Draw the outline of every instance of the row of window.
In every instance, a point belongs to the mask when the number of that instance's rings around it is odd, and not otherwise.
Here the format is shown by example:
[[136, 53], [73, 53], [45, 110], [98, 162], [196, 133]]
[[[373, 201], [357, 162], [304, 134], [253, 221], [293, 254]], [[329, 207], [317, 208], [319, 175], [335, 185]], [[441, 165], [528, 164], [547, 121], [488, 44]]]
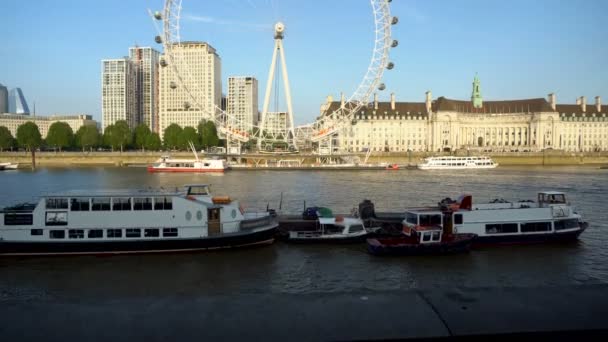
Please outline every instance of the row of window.
[[[546, 232], [551, 231], [551, 222], [533, 222], [529, 223], [523, 223], [518, 225], [517, 223], [488, 224], [485, 225], [486, 234], [504, 234], [515, 233]], [[577, 219], [567, 219], [567, 220], [554, 221], [554, 227], [555, 231], [576, 228], [580, 227]]]
[[107, 211], [154, 210], [173, 210], [172, 197], [145, 197], [141, 198], [119, 197], [101, 197], [97, 198], [72, 198], [70, 202], [67, 198], [46, 198], [46, 209], [69, 209], [72, 211]]
[[[107, 238], [123, 238], [123, 230], [125, 238], [141, 238], [143, 233], [143, 237], [148, 238], [153, 238], [160, 237], [160, 229], [156, 228], [147, 228], [143, 229], [139, 228], [129, 228], [125, 229], [92, 229], [88, 230], [80, 229], [67, 229], [67, 235], [69, 239], [84, 239], [86, 231], [86, 238], [104, 238], [104, 231]], [[61, 230], [49, 230], [49, 239], [66, 239], [66, 229]], [[178, 237], [178, 228], [162, 228], [162, 237]], [[42, 229], [31, 229], [31, 236], [44, 236], [44, 230]]]

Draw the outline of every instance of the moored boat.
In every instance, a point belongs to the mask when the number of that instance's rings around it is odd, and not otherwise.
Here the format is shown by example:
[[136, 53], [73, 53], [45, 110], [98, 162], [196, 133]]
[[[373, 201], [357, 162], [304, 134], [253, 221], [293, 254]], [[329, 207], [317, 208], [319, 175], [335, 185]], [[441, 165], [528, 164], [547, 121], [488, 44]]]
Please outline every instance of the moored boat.
[[12, 163], [6, 162], [4, 163], [0, 163], [0, 171], [5, 170], [15, 170], [17, 169], [19, 164], [15, 163]]
[[81, 192], [72, 192], [42, 197], [37, 203], [23, 204], [0, 210], [0, 255], [47, 255], [187, 252], [268, 244], [273, 242], [278, 224], [268, 212], [242, 212], [239, 202], [224, 196], [212, 196], [207, 185], [188, 185], [183, 192], [152, 191]]
[[213, 159], [205, 158], [199, 159], [198, 155], [194, 146], [191, 142], [190, 147], [194, 155], [195, 159], [174, 159], [167, 155], [163, 156], [153, 164], [147, 167], [148, 172], [190, 172], [201, 173], [208, 172], [223, 173], [228, 168], [225, 160], [221, 159]]
[[423, 163], [418, 164], [418, 168], [422, 170], [468, 169], [488, 169], [495, 168], [499, 165], [489, 157], [479, 156], [469, 156], [465, 157], [447, 156], [440, 157], [433, 157], [425, 158]]

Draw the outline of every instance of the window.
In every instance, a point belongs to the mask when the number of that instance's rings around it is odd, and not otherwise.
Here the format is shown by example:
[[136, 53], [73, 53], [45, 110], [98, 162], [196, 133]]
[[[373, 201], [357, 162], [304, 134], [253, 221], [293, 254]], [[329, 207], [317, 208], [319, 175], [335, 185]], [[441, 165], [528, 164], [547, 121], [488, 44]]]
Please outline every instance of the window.
[[406, 222], [407, 222], [411, 224], [418, 224], [418, 216], [416, 214], [410, 213], [406, 213]]
[[363, 225], [359, 225], [359, 224], [357, 225], [353, 225], [350, 227], [350, 231], [351, 233], [363, 231], [364, 229]]
[[518, 231], [518, 225], [515, 223], [506, 223], [502, 224], [486, 224], [486, 234], [498, 234], [517, 233]]
[[66, 198], [47, 198], [46, 201], [46, 208], [49, 209], [68, 209], [68, 199]]
[[68, 224], [67, 219], [67, 212], [47, 212], [46, 215], [46, 221], [45, 221], [47, 226], [64, 226]]
[[95, 211], [109, 211], [111, 207], [110, 202], [110, 198], [93, 198], [92, 201], [92, 210]]
[[535, 222], [531, 223], [521, 224], [521, 232], [536, 232], [549, 231], [551, 230], [551, 226], [550, 222]]
[[163, 236], [166, 237], [176, 237], [178, 236], [178, 232], [177, 228], [163, 228]]
[[131, 199], [129, 198], [112, 198], [112, 205], [113, 203], [112, 210], [115, 211], [130, 211], [131, 209]]
[[441, 225], [441, 215], [420, 215], [420, 223], [418, 223], [422, 226], [426, 226]]
[[87, 198], [75, 198], [71, 200], [71, 204], [70, 207], [71, 211], [89, 211], [89, 199]]
[[51, 230], [50, 233], [50, 238], [53, 239], [64, 239], [65, 237], [65, 231], [63, 230]]
[[132, 238], [141, 237], [141, 229], [126, 229], [126, 237], [128, 238]]
[[159, 229], [145, 229], [144, 232], [144, 237], [159, 237]]
[[34, 236], [42, 236], [43, 234], [43, 229], [32, 229], [31, 231], [31, 235]]
[[120, 229], [108, 229], [107, 232], [107, 237], [110, 238], [121, 238], [122, 236], [122, 230]]
[[84, 230], [80, 229], [71, 229], [68, 231], [68, 235], [70, 239], [80, 239], [84, 238]]
[[422, 240], [423, 242], [427, 242], [431, 240], [431, 233], [429, 232], [424, 232], [423, 235]]
[[559, 230], [579, 228], [579, 224], [578, 219], [566, 219], [568, 220], [563, 220], [555, 221], [554, 224], [554, 228], [556, 231]]
[[133, 207], [134, 210], [152, 210], [152, 199], [150, 198], [134, 198], [133, 201], [134, 202]]
[[154, 210], [172, 210], [172, 198], [170, 197], [156, 197], [154, 200]]
[[95, 229], [93, 230], [89, 230], [88, 234], [88, 238], [103, 238], [103, 230], [99, 229]]
[[10, 213], [6, 213], [4, 216], [4, 224], [8, 226], [9, 225], [32, 225], [33, 223], [33, 214], [22, 214]]
[[438, 241], [436, 242], [440, 241], [441, 237], [441, 232], [437, 231], [433, 232], [432, 233], [432, 241]]

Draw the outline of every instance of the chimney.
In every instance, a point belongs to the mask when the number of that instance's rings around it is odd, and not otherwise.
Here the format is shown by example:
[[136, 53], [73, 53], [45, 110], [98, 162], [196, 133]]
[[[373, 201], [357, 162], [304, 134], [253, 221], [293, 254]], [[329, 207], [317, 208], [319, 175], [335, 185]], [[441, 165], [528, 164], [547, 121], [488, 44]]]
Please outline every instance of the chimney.
[[580, 107], [581, 103], [581, 97], [580, 97], [576, 99], [576, 105], [579, 105]]
[[390, 98], [391, 110], [394, 111], [395, 111], [396, 106], [395, 99], [395, 94], [393, 93], [392, 92]]
[[598, 113], [601, 113], [601, 98], [600, 96], [596, 96], [595, 99], [595, 103], [596, 109]]
[[586, 98], [585, 96], [581, 96], [580, 101], [582, 103], [580, 103], [582, 111], [582, 112], [586, 112]]
[[432, 93], [430, 90], [425, 93], [426, 95], [426, 99], [425, 104], [426, 102], [426, 107], [427, 113], [431, 113], [432, 109]]
[[378, 110], [378, 97], [377, 93], [374, 93], [374, 110]]
[[555, 112], [556, 108], [556, 95], [554, 93], [550, 93], [549, 95], [548, 93], [548, 101], [551, 107]]
[[341, 92], [341, 108], [343, 109], [345, 105], [345, 99], [344, 94], [345, 93]]

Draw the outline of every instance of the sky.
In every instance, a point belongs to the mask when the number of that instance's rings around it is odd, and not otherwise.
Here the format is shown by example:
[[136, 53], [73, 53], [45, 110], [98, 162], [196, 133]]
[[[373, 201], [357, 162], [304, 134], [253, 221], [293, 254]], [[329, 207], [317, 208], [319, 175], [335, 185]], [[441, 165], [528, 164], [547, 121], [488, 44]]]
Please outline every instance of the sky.
[[[435, 97], [442, 96], [458, 99], [470, 99], [473, 76], [479, 74], [484, 99], [499, 100], [545, 97], [549, 93], [556, 92], [558, 103], [575, 103], [576, 98], [585, 95], [590, 104], [597, 95], [608, 101], [608, 0], [511, 0], [507, 1], [457, 0], [392, 0], [391, 12], [401, 20], [393, 29], [393, 36], [401, 44], [390, 52], [395, 68], [385, 73], [386, 90], [380, 93], [380, 100], [387, 100], [393, 91], [398, 101], [424, 101], [424, 93], [430, 89]], [[363, 78], [371, 58], [374, 37], [372, 12], [369, 0], [224, 0], [218, 1], [182, 0], [181, 39], [206, 41], [216, 48], [222, 60], [222, 81], [225, 93], [228, 75], [253, 76], [258, 78], [261, 109], [274, 44], [272, 26], [279, 20], [286, 24], [285, 51], [293, 100], [295, 121], [299, 124], [313, 121], [328, 94], [338, 100], [340, 92], [351, 95]], [[66, 0], [0, 0], [0, 82], [9, 88], [21, 87], [32, 110], [34, 101], [38, 115], [86, 113], [101, 121], [101, 59], [126, 56], [130, 46], [153, 46], [162, 51], [162, 47], [153, 42], [157, 29], [147, 10], [162, 10], [164, 0], [110, 0], [98, 1]], [[285, 109], [282, 88], [278, 95], [280, 111]]]

